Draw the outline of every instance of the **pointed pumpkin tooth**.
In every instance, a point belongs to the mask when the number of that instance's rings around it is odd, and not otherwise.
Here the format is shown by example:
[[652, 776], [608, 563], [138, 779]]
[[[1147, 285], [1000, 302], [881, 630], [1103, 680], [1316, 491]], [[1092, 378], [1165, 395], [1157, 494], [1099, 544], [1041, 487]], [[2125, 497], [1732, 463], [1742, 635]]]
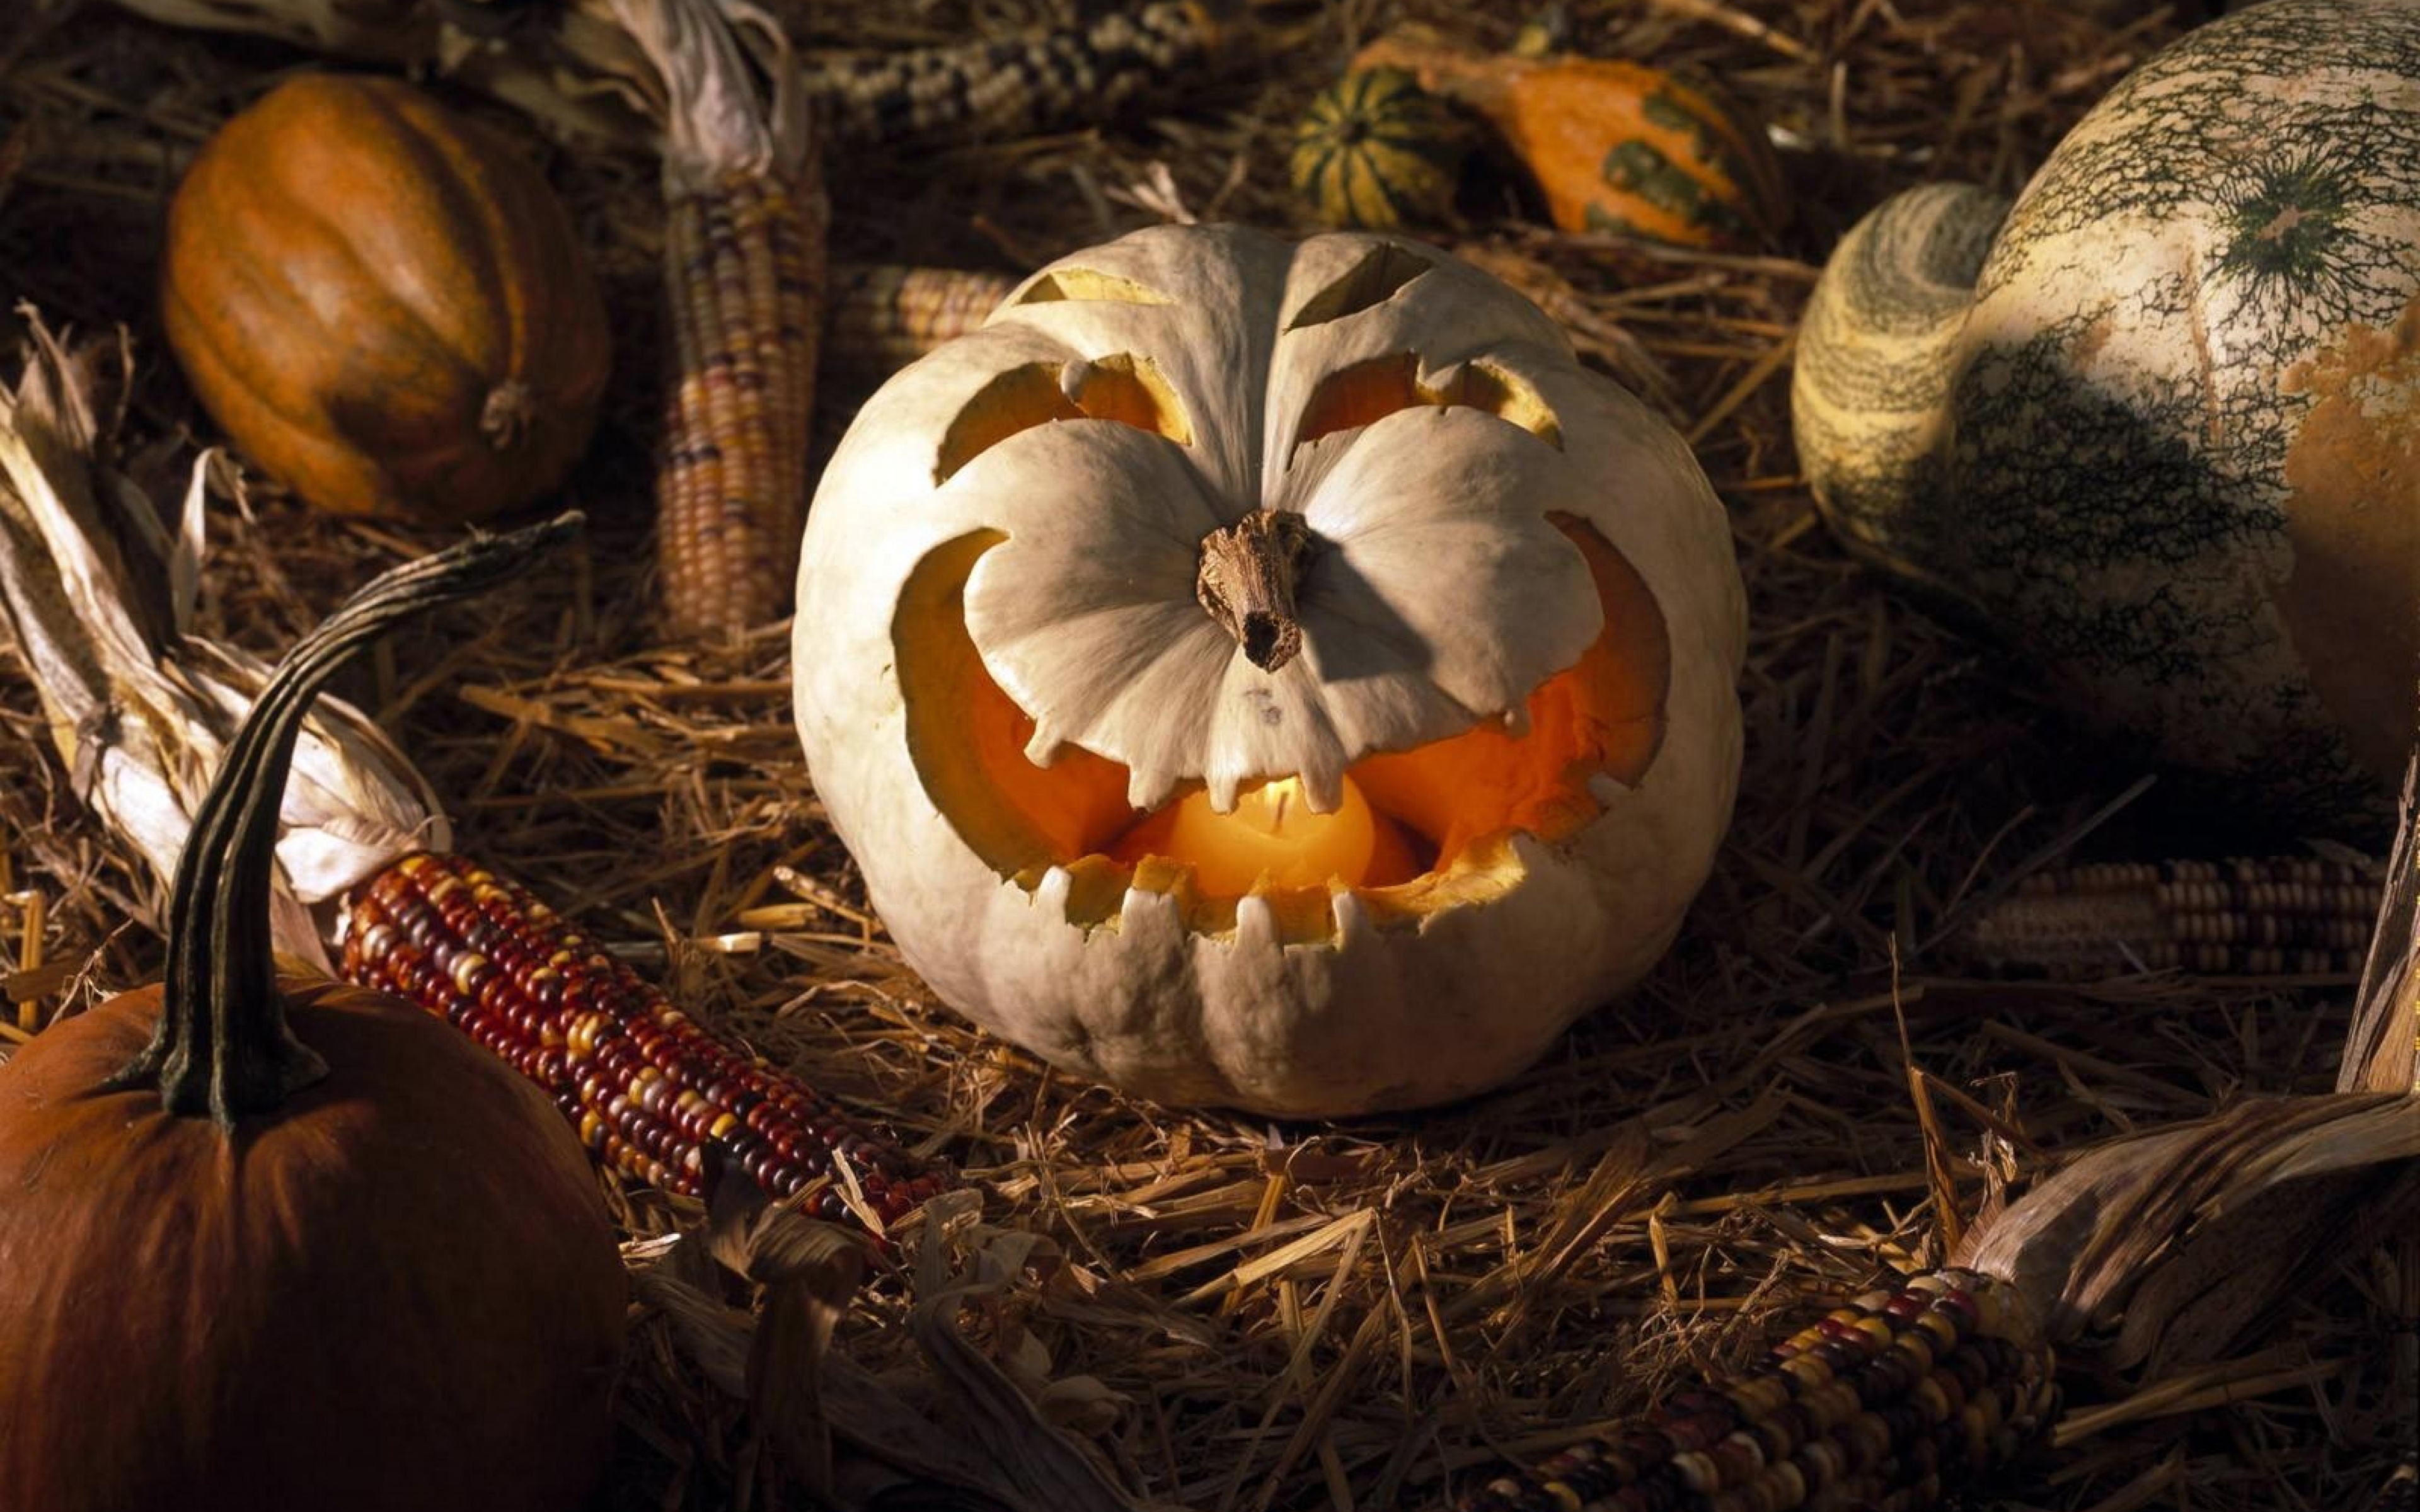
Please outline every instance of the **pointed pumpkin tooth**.
[[1149, 927], [1167, 926], [1179, 934], [1183, 929], [1184, 899], [1178, 894], [1185, 889], [1184, 872], [1190, 868], [1175, 868], [1174, 873], [1140, 866], [1123, 898], [1120, 909], [1119, 933], [1129, 937], [1140, 937]]
[[1343, 774], [1340, 768], [1327, 767], [1300, 774], [1297, 779], [1312, 812], [1320, 814], [1333, 814], [1343, 806]]
[[1586, 785], [1590, 795], [1602, 806], [1610, 809], [1636, 791], [1609, 773], [1601, 771], [1589, 777]]
[[1128, 807], [1144, 813], [1155, 813], [1175, 798], [1176, 778], [1165, 771], [1137, 765], [1129, 769]]
[[1267, 897], [1254, 891], [1238, 900], [1235, 905], [1235, 943], [1238, 948], [1274, 948], [1279, 944], [1277, 921]]
[[1059, 378], [1060, 387], [1063, 395], [1071, 403], [1080, 406], [1082, 394], [1093, 380], [1096, 369], [1091, 361], [1079, 358], [1070, 360], [1063, 365]]
[[1377, 932], [1357, 891], [1354, 888], [1339, 887], [1331, 890], [1331, 914], [1335, 927], [1335, 942], [1339, 949], [1350, 949], [1358, 941], [1375, 936]]
[[1529, 732], [1531, 727], [1530, 715], [1526, 702], [1502, 711], [1499, 717], [1505, 732], [1515, 738], [1525, 737]]
[[1211, 773], [1204, 780], [1213, 811], [1222, 814], [1232, 813], [1235, 808], [1242, 782], [1238, 775], [1232, 771]]
[[1074, 876], [1065, 866], [1054, 864], [1046, 871], [1032, 894], [1035, 904], [1050, 918], [1063, 922], [1067, 920], [1068, 904], [1075, 884]]
[[1065, 743], [1056, 730], [1046, 722], [1037, 720], [1032, 733], [1026, 745], [1023, 753], [1026, 761], [1036, 767], [1047, 768], [1055, 764], [1063, 750]]

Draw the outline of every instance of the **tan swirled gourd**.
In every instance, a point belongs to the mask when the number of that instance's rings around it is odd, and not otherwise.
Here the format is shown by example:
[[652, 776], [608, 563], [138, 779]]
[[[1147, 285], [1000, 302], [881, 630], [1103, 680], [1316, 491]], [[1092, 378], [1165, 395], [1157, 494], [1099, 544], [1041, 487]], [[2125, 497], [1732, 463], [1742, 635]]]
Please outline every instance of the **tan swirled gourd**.
[[1798, 447], [1820, 505], [1848, 542], [2043, 667], [2061, 701], [2291, 824], [2366, 828], [2383, 816], [2414, 729], [2412, 691], [2420, 656], [2420, 8], [2398, 0], [2273, 0], [2191, 33], [2125, 78], [2069, 135], [2012, 205], [1965, 185], [1929, 185], [1888, 201], [1852, 230], [1832, 258], [1807, 316], [1792, 393]]
[[1432, 249], [1387, 238], [1331, 234], [1296, 244], [1241, 229], [1163, 226], [1071, 255], [1023, 283], [984, 327], [901, 372], [864, 406], [824, 476], [805, 530], [793, 650], [798, 720], [817, 790], [906, 957], [954, 1008], [1057, 1064], [1147, 1096], [1290, 1114], [1334, 1114], [1435, 1103], [1485, 1088], [1529, 1063], [1575, 1016], [1637, 979], [1668, 945], [1725, 829], [1739, 766], [1743, 596], [1723, 511], [1678, 434], [1616, 385], [1580, 366], [1558, 328], [1509, 287]]

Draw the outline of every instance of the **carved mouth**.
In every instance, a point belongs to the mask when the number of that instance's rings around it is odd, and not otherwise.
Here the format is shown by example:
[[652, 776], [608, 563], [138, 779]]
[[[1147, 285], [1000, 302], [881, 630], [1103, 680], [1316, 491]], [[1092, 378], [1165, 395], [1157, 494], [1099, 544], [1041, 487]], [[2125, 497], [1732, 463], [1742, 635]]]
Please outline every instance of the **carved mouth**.
[[[1232, 435], [1202, 435], [1203, 382], [1176, 345], [1167, 367], [1140, 353], [1046, 358], [1031, 344], [963, 400], [933, 455], [933, 480], [986, 522], [926, 552], [897, 598], [892, 634], [910, 752], [927, 796], [982, 863], [1085, 928], [1118, 928], [1134, 894], [1172, 899], [1190, 930], [1221, 936], [1255, 899], [1290, 944], [1335, 940], [1356, 915], [1380, 928], [1413, 926], [1443, 910], [1504, 897], [1528, 872], [1520, 841], [1565, 842], [1645, 774], [1662, 741], [1671, 657], [1664, 616], [1640, 575], [1582, 515], [1598, 486], [1570, 464], [1560, 421], [1515, 347], [1435, 366], [1349, 324], [1383, 304], [1445, 296], [1450, 285], [1426, 255], [1381, 244], [1295, 308], [1276, 340], [1337, 354], [1298, 389], [1272, 378], [1267, 401], [1289, 411], [1256, 475], [1236, 474]], [[1015, 305], [1126, 305], [1138, 329], [1171, 301], [1130, 279], [1078, 269], [1044, 274]]]
[[[1442, 910], [1502, 897], [1527, 874], [1514, 838], [1562, 842], [1594, 820], [1620, 787], [1636, 786], [1653, 760], [1663, 736], [1670, 656], [1662, 614], [1635, 569], [1588, 523], [1559, 515], [1553, 520], [1585, 559], [1604, 612], [1603, 629], [1575, 664], [1547, 679], [1528, 699], [1519, 729], [1493, 719], [1408, 750], [1368, 755], [1346, 769], [1348, 823], [1366, 810], [1369, 840], [1356, 875], [1306, 880], [1269, 872], [1246, 878], [1231, 857], [1189, 848], [1187, 833], [1209, 804], [1200, 782], [1184, 784], [1172, 800], [1147, 810], [1130, 806], [1128, 769], [1094, 752], [1064, 745], [1047, 767], [1027, 758], [1035, 722], [990, 677], [965, 625], [964, 589], [976, 562], [1004, 536], [974, 532], [928, 553], [902, 593], [893, 631], [909, 750], [928, 795], [962, 841], [996, 873], [1031, 892], [1059, 897], [1069, 922], [1116, 929], [1130, 890], [1174, 899], [1189, 930], [1213, 936], [1232, 933], [1242, 899], [1262, 899], [1285, 943], [1331, 942], [1343, 928], [1339, 910], [1355, 910], [1379, 928], [1413, 926]], [[1266, 819], [1300, 795], [1259, 789], [1239, 794], [1236, 811]]]

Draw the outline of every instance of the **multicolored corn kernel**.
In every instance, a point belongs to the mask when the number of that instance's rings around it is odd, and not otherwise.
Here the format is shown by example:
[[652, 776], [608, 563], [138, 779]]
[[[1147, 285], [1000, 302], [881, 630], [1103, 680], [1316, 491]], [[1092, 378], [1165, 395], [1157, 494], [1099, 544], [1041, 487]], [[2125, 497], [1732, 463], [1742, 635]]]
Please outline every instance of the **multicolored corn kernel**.
[[1953, 955], [1985, 968], [2068, 979], [2174, 968], [2205, 975], [2351, 975], [2359, 973], [2376, 921], [2383, 884], [2369, 869], [2335, 860], [2284, 858], [2086, 865], [2047, 871], [2025, 879], [2010, 897], [1988, 908], [1951, 946]]
[[957, 270], [878, 265], [848, 265], [834, 268], [824, 340], [824, 359], [830, 366], [865, 380], [878, 380], [947, 342], [977, 329], [1016, 285], [1017, 279], [1002, 274]]
[[1157, 0], [1129, 11], [1114, 11], [1086, 24], [1034, 32], [1007, 40], [863, 54], [826, 61], [807, 70], [804, 80], [829, 133], [847, 143], [969, 142], [1026, 135], [1076, 119], [1102, 117], [1150, 90], [1167, 87], [1215, 54], [1227, 35], [1218, 13], [1233, 8], [1204, 0]]
[[1805, 1328], [1772, 1350], [1763, 1367], [1744, 1377], [1680, 1393], [1640, 1421], [1598, 1433], [1528, 1470], [1505, 1469], [1462, 1498], [1460, 1512], [1789, 1512], [1800, 1508], [1869, 1508], [1879, 1512], [1921, 1512], [1939, 1504], [1953, 1481], [2010, 1461], [2046, 1430], [2057, 1409], [2051, 1351], [2022, 1317], [2022, 1304], [2006, 1286], [1969, 1272], [1921, 1276], [1897, 1291], [1874, 1292]]
[[346, 917], [342, 970], [348, 980], [392, 994], [442, 1016], [551, 1095], [599, 1163], [651, 1186], [689, 1196], [703, 1196], [710, 1148], [778, 1199], [796, 1199], [814, 1215], [845, 1222], [853, 1215], [847, 1190], [851, 1181], [879, 1223], [892, 1223], [949, 1184], [945, 1174], [917, 1160], [791, 1075], [716, 1038], [523, 889], [458, 856], [421, 852], [390, 867], [352, 895]]
[[675, 365], [658, 486], [661, 594], [668, 629], [684, 638], [730, 637], [781, 616], [788, 608], [808, 487], [807, 455], [824, 295], [827, 200], [814, 173], [792, 184], [770, 175], [731, 172], [702, 190], [669, 194], [665, 276], [674, 338]]

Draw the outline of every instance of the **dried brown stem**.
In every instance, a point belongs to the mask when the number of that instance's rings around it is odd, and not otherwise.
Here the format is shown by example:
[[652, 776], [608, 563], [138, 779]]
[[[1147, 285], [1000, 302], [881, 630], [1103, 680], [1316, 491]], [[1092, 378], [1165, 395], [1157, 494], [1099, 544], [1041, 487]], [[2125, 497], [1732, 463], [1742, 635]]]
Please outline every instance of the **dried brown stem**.
[[1317, 539], [1296, 513], [1257, 510], [1202, 538], [1196, 585], [1201, 605], [1241, 644], [1248, 659], [1266, 672], [1280, 670], [1299, 653], [1302, 636], [1296, 616], [1295, 589]]

